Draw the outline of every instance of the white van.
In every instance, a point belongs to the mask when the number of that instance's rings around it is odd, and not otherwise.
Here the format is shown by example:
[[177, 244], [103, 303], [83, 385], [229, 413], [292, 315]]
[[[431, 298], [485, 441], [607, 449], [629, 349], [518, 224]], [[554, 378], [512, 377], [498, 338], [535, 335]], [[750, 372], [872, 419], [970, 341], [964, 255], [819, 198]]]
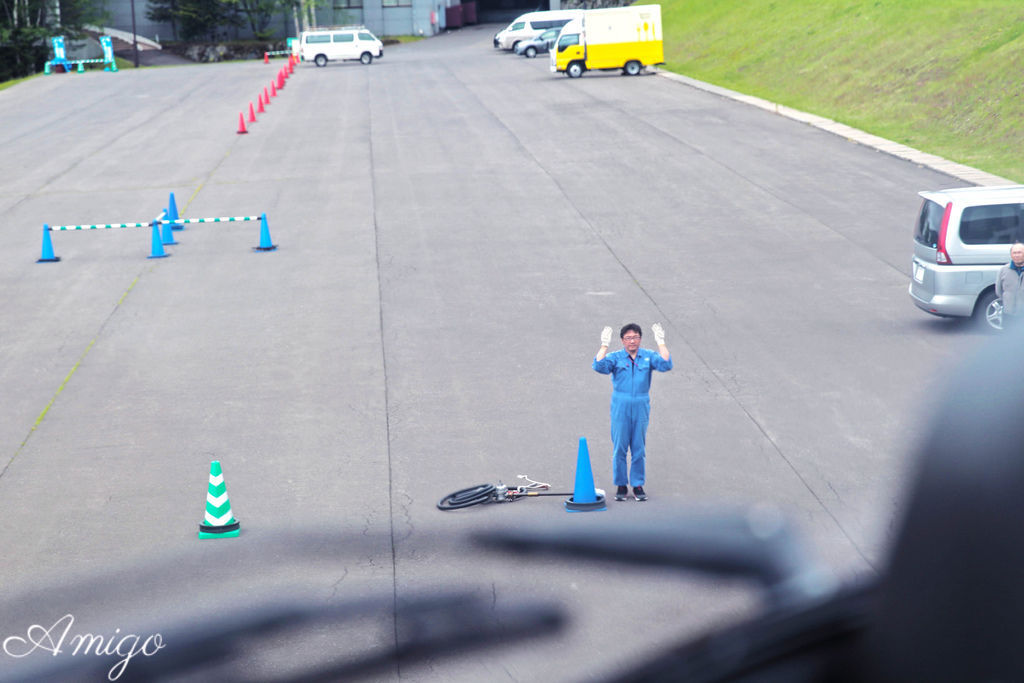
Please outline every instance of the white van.
[[366, 65], [372, 63], [373, 59], [383, 57], [383, 43], [364, 26], [343, 26], [345, 27], [323, 28], [302, 32], [300, 38], [300, 56], [303, 61], [312, 61], [319, 67], [326, 65], [328, 61], [343, 60], [357, 60]]
[[494, 47], [506, 50], [514, 50], [517, 43], [523, 40], [532, 39], [545, 30], [551, 28], [560, 28], [573, 19], [582, 16], [582, 10], [553, 10], [551, 11], [541, 11], [524, 14], [517, 18], [504, 29], [498, 32], [493, 39]]
[[1024, 241], [1024, 186], [974, 187], [920, 192], [923, 201], [914, 228], [914, 247], [909, 295], [918, 308], [937, 316], [962, 317], [973, 316], [988, 323], [993, 328], [1001, 329], [1001, 307], [997, 299], [994, 286], [996, 275], [1001, 267], [1010, 261], [1010, 249], [1013, 242]]

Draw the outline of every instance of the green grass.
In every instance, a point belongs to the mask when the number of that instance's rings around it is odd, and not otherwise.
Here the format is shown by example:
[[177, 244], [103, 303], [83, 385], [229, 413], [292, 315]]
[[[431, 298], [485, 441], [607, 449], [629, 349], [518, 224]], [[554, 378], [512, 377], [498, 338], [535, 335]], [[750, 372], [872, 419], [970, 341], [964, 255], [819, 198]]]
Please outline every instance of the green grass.
[[424, 36], [416, 35], [396, 35], [394, 36], [381, 36], [380, 38], [382, 42], [404, 43], [415, 42], [424, 39]]
[[43, 74], [36, 74], [18, 79], [14, 79], [0, 82], [0, 90], [3, 90], [31, 79], [41, 76]]
[[669, 70], [827, 117], [892, 140], [1018, 181], [1024, 180], [1024, 2], [1017, 0], [667, 0], [662, 3], [666, 66]]

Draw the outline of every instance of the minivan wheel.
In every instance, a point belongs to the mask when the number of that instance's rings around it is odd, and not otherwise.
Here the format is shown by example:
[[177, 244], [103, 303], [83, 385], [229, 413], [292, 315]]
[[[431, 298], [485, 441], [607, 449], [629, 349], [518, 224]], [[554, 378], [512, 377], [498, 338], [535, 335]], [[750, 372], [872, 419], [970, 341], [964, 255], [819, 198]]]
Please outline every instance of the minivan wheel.
[[536, 57], [537, 49], [532, 46], [526, 48], [525, 53], [526, 58], [532, 58]]
[[635, 60], [631, 60], [625, 64], [624, 69], [625, 74], [631, 76], [635, 76], [639, 74], [642, 68], [640, 62]]
[[373, 60], [373, 56], [368, 52], [364, 52], [360, 57], [360, 62], [365, 65], [371, 64]]
[[516, 53], [516, 49], [518, 45], [521, 41], [516, 41], [512, 44], [511, 49], [513, 53]]
[[571, 78], [578, 78], [582, 76], [583, 68], [580, 62], [571, 62], [567, 67], [566, 71], [567, 75]]
[[325, 66], [328, 60], [324, 54], [320, 54], [316, 56], [314, 61], [317, 67], [321, 67]]
[[994, 291], [991, 295], [991, 299], [984, 308], [985, 321], [989, 327], [995, 330], [1003, 330], [1003, 308], [1001, 300], [995, 298]]

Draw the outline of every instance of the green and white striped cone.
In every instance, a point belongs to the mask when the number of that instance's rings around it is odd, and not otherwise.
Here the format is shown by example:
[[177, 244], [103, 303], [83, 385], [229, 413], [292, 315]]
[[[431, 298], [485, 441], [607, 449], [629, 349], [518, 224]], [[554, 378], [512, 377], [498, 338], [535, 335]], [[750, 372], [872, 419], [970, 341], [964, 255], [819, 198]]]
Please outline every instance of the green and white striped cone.
[[233, 517], [220, 462], [215, 460], [211, 462], [204, 522], [199, 524], [199, 539], [237, 537], [240, 532], [240, 523]]

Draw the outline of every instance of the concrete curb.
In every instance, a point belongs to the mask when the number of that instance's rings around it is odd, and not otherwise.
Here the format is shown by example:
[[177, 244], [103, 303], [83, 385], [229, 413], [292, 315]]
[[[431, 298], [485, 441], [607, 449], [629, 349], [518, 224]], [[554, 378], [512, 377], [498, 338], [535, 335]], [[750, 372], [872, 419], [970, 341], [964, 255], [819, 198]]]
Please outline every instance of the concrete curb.
[[868, 146], [896, 157], [910, 161], [976, 185], [1017, 185], [1014, 181], [1001, 177], [893, 142], [826, 118], [810, 114], [775, 103], [660, 69], [656, 69], [657, 74], [671, 80], [711, 93], [748, 104], [805, 123], [863, 145]]

